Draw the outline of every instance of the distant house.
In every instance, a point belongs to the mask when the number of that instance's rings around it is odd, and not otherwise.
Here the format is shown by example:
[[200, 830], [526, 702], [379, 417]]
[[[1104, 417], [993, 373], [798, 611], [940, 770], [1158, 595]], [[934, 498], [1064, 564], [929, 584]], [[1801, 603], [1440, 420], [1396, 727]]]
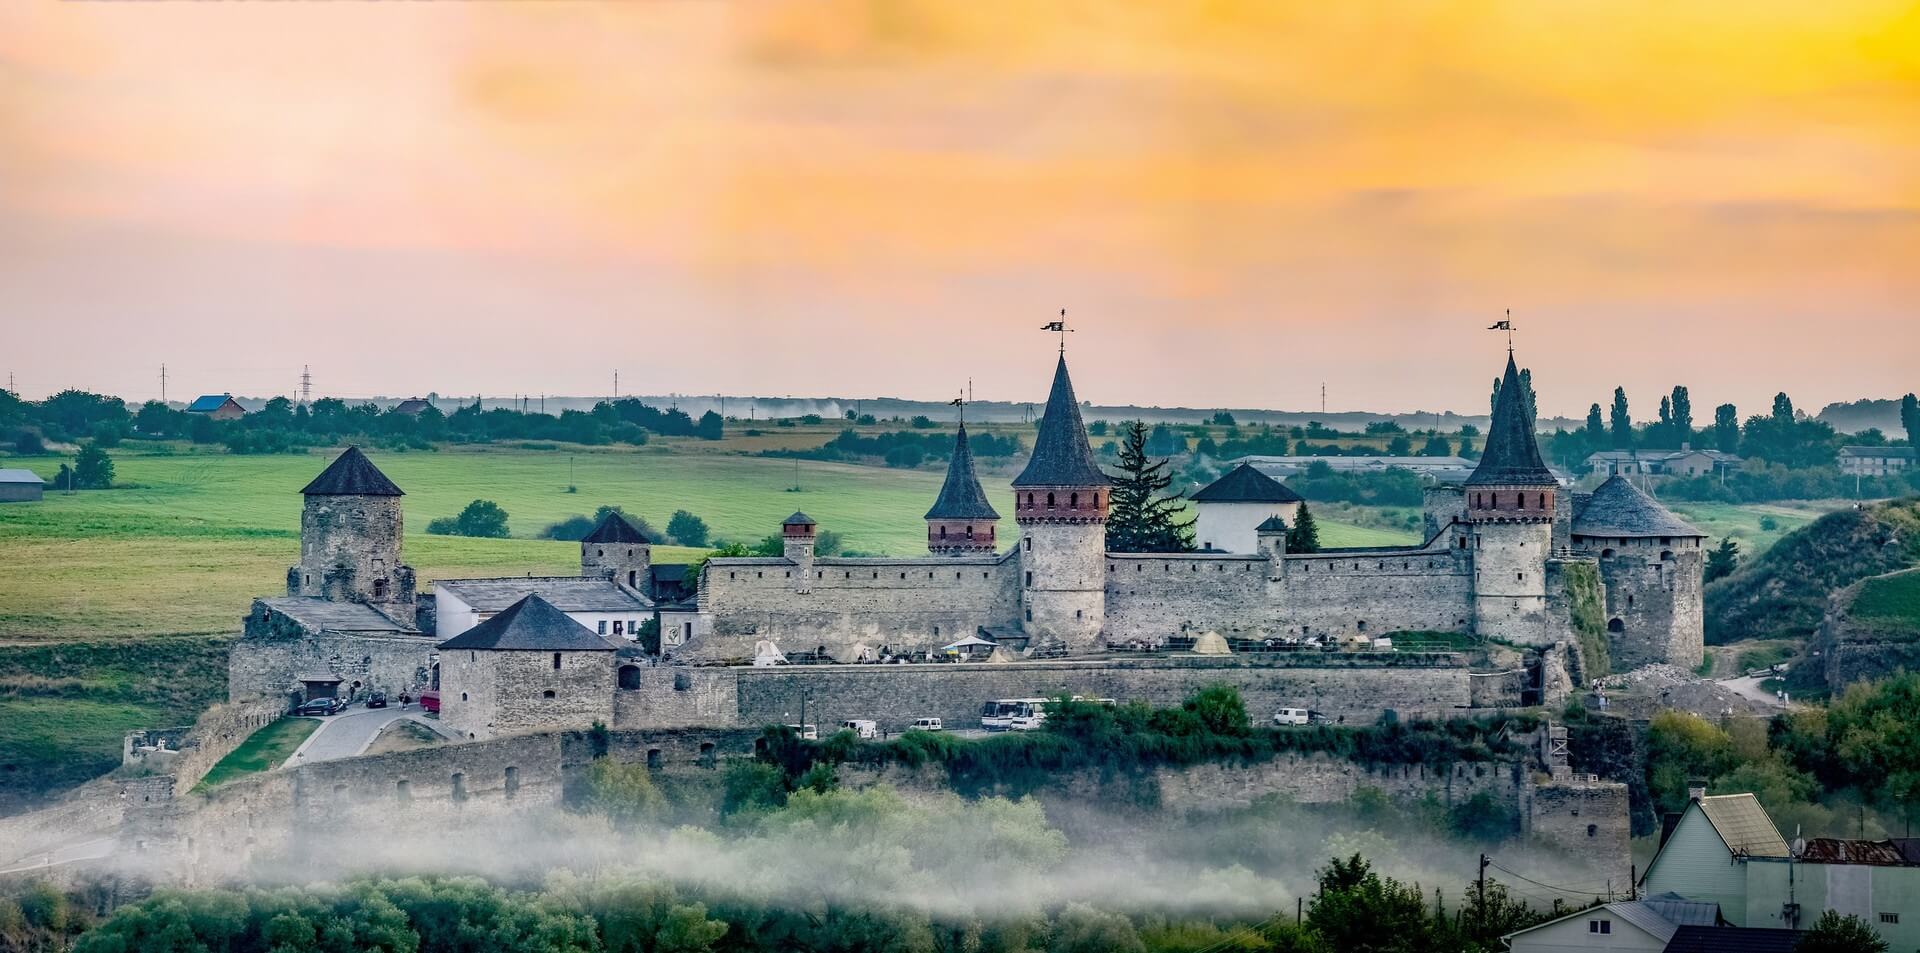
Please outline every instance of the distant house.
[[1511, 953], [1563, 953], [1567, 951], [1638, 951], [1642, 953], [1662, 953], [1681, 927], [1713, 927], [1720, 921], [1718, 908], [1711, 902], [1690, 901], [1670, 893], [1637, 900], [1611, 902], [1576, 912], [1505, 936]]
[[1295, 521], [1302, 498], [1298, 493], [1263, 473], [1253, 465], [1243, 463], [1189, 497], [1196, 511], [1195, 538], [1203, 550], [1249, 554], [1258, 552], [1257, 527], [1276, 516], [1289, 525]]
[[432, 406], [427, 400], [419, 398], [409, 398], [398, 403], [392, 408], [393, 412], [410, 416], [416, 416]]
[[1672, 823], [1641, 883], [1648, 893], [1672, 892], [1690, 899], [1718, 904], [1723, 916], [1735, 926], [1747, 926], [1747, 863], [1758, 858], [1789, 858], [1788, 846], [1753, 793], [1708, 796], [1701, 792]]
[[1893, 475], [1905, 472], [1916, 465], [1916, 450], [1912, 447], [1897, 447], [1885, 446], [1873, 447], [1847, 446], [1840, 449], [1837, 458], [1838, 467], [1844, 473], [1852, 475], [1877, 476]]
[[37, 501], [42, 498], [45, 485], [43, 479], [28, 469], [13, 468], [0, 470], [0, 502], [14, 502]]
[[187, 408], [188, 413], [201, 414], [217, 420], [226, 420], [242, 418], [247, 412], [229, 393], [218, 395], [204, 395], [197, 398]]
[[[1462, 484], [1478, 465], [1476, 461], [1457, 456], [1322, 455], [1248, 455], [1228, 462], [1235, 465], [1250, 464], [1269, 477], [1280, 480], [1305, 472], [1315, 463], [1324, 463], [1336, 473], [1377, 473], [1392, 469], [1407, 470], [1442, 484]], [[1571, 478], [1557, 470], [1552, 470], [1556, 480], [1563, 485], [1571, 485]]]
[[1680, 450], [1615, 450], [1599, 451], [1589, 455], [1585, 462], [1588, 471], [1599, 475], [1656, 476], [1691, 477], [1709, 475], [1739, 466], [1742, 458], [1721, 451], [1684, 448]]

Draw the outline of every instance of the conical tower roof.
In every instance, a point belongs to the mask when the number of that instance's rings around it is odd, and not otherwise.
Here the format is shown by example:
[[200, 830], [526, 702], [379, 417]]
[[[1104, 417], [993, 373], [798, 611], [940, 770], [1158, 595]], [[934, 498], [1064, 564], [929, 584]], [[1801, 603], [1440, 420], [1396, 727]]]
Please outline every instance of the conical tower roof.
[[363, 496], [403, 496], [403, 492], [389, 479], [355, 446], [350, 446], [301, 491], [304, 495]]
[[1033, 452], [1024, 470], [1013, 482], [1013, 486], [1104, 486], [1112, 482], [1098, 465], [1086, 436], [1085, 429], [1063, 355], [1059, 359]]
[[1552, 486], [1558, 481], [1544, 463], [1539, 450], [1532, 422], [1527, 413], [1522, 385], [1511, 351], [1497, 401], [1493, 413], [1484, 452], [1475, 471], [1466, 481], [1467, 485], [1493, 485]]
[[1607, 537], [1698, 537], [1706, 534], [1683, 521], [1623, 476], [1616, 474], [1596, 488], [1584, 507], [1574, 519], [1572, 531], [1575, 535]]
[[582, 542], [612, 544], [645, 544], [650, 541], [619, 512], [610, 510], [592, 532], [583, 538]]
[[997, 520], [999, 515], [989, 503], [978, 480], [969, 446], [967, 433], [962, 422], [957, 432], [954, 449], [940, 494], [925, 518], [931, 520]]

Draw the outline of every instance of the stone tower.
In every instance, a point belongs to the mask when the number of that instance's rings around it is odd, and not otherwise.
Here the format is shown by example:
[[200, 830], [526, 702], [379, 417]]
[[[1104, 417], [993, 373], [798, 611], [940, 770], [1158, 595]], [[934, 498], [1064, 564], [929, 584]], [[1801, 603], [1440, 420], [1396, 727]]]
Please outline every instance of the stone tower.
[[350, 447], [302, 490], [301, 563], [288, 571], [288, 593], [294, 595], [364, 603], [386, 610], [396, 619], [411, 625], [415, 591], [414, 569], [402, 564], [403, 519], [400, 489], [378, 470], [357, 447]]
[[1105, 619], [1105, 526], [1109, 505], [1109, 479], [1098, 465], [1091, 450], [1063, 356], [1058, 363], [1035, 446], [1027, 466], [1014, 481], [1016, 521], [1020, 530], [1019, 556], [1022, 574], [1023, 625], [1032, 646], [1063, 646], [1073, 653], [1097, 650]]
[[1616, 671], [1662, 662], [1689, 669], [1699, 664], [1703, 654], [1702, 586], [1706, 535], [1677, 517], [1621, 475], [1614, 475], [1583, 501], [1576, 501], [1570, 534], [1571, 546], [1579, 554], [1597, 559], [1605, 589], [1605, 606], [1610, 658]]
[[926, 514], [928, 551], [940, 555], [990, 554], [996, 550], [996, 527], [999, 515], [990, 505], [977, 478], [965, 427], [961, 421], [943, 487], [934, 504]]
[[799, 592], [811, 592], [810, 582], [813, 578], [817, 523], [803, 512], [796, 511], [782, 523], [783, 556], [795, 564], [794, 577], [794, 589]]
[[630, 522], [617, 512], [609, 511], [597, 526], [582, 540], [580, 557], [581, 575], [610, 579], [631, 589], [646, 591], [649, 587], [651, 544]]
[[1464, 488], [1474, 568], [1475, 632], [1526, 644], [1544, 644], [1554, 635], [1548, 620], [1545, 563], [1551, 547], [1558, 484], [1541, 457], [1516, 365], [1510, 352], [1482, 458]]

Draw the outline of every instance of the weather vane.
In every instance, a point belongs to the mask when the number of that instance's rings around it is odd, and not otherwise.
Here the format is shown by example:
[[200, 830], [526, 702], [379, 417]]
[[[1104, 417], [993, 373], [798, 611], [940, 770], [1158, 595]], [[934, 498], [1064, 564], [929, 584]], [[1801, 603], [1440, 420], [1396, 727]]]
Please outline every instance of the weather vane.
[[1513, 345], [1512, 334], [1515, 329], [1511, 321], [1511, 309], [1506, 309], [1504, 318], [1488, 328], [1490, 330], [1504, 330], [1507, 334], [1509, 355], [1513, 354]]
[[949, 405], [958, 408], [958, 417], [960, 425], [964, 426], [964, 421], [965, 393], [961, 391], [961, 394], [949, 402]]
[[1073, 331], [1074, 329], [1067, 328], [1065, 323], [1066, 309], [1062, 308], [1060, 312], [1061, 320], [1054, 321], [1042, 326], [1042, 330], [1060, 333], [1060, 353], [1064, 355], [1064, 335]]

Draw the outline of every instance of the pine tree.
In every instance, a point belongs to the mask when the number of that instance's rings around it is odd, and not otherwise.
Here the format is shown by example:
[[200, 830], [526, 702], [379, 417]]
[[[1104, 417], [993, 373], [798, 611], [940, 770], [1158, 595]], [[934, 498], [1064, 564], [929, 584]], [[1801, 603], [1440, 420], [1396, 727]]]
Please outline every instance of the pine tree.
[[1736, 405], [1729, 403], [1720, 405], [1716, 408], [1714, 430], [1717, 448], [1724, 453], [1732, 454], [1738, 452], [1741, 434]]
[[1286, 544], [1289, 553], [1314, 553], [1320, 551], [1320, 543], [1316, 524], [1307, 503], [1303, 501], [1299, 506], [1294, 523], [1287, 531]]
[[1705, 564], [1703, 581], [1708, 582], [1730, 575], [1738, 566], [1740, 559], [1739, 544], [1731, 538], [1723, 538], [1716, 548], [1708, 552]]
[[1626, 449], [1632, 446], [1633, 433], [1627, 398], [1623, 387], [1616, 387], [1613, 398], [1610, 419], [1611, 436], [1614, 449]]
[[1113, 479], [1107, 528], [1107, 550], [1114, 552], [1183, 552], [1193, 550], [1192, 520], [1181, 520], [1182, 501], [1176, 496], [1162, 495], [1172, 482], [1172, 476], [1166, 472], [1167, 459], [1151, 460], [1146, 451], [1148, 429], [1142, 422], [1130, 422], [1120, 451], [1118, 463], [1121, 473]]
[[1672, 389], [1671, 400], [1672, 423], [1679, 441], [1685, 443], [1690, 443], [1693, 438], [1693, 419], [1688, 388], [1682, 385], [1677, 385]]
[[1591, 446], [1597, 448], [1604, 446], [1606, 442], [1608, 434], [1603, 418], [1601, 408], [1598, 403], [1594, 403], [1590, 407], [1586, 420], [1585, 429], [1585, 434]]
[[1916, 399], [1916, 394], [1911, 392], [1903, 396], [1900, 407], [1901, 421], [1910, 445], [1920, 448], [1920, 399]]

